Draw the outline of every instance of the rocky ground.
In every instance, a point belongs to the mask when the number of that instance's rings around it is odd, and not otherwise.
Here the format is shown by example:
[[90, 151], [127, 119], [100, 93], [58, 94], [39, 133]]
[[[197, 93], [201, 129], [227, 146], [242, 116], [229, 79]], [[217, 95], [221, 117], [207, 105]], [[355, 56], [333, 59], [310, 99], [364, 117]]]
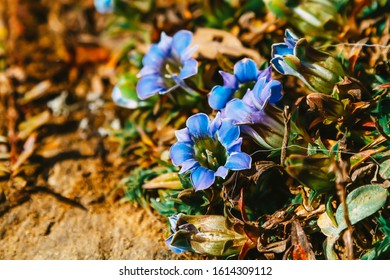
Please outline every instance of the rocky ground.
[[[118, 189], [118, 183], [126, 174], [125, 159], [120, 159], [115, 145], [97, 129], [118, 119], [118, 110], [111, 100], [113, 72], [102, 74], [102, 68], [109, 63], [110, 50], [100, 46], [99, 33], [104, 25], [104, 18], [96, 13], [91, 0], [80, 1], [64, 0], [59, 1], [1, 0], [0, 5], [0, 43], [7, 53], [1, 53], [0, 120], [0, 190], [0, 259], [174, 259], [187, 257], [174, 255], [164, 243], [168, 228], [165, 219], [125, 200], [123, 190]], [[60, 106], [48, 104], [55, 99]], [[33, 116], [41, 116], [30, 123]], [[61, 94], [66, 97], [61, 101]]]

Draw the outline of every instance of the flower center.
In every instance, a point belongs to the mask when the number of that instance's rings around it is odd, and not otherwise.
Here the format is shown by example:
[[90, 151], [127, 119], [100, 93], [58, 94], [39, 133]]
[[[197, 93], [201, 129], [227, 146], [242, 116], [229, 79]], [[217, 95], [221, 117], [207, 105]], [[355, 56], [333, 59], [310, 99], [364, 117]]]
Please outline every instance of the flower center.
[[195, 158], [203, 168], [204, 167], [214, 171], [217, 171], [218, 167], [225, 165], [227, 158], [227, 152], [224, 146], [218, 141], [209, 137], [205, 138], [196, 139], [194, 146]]
[[252, 82], [246, 82], [242, 84], [240, 84], [238, 89], [235, 92], [233, 96], [233, 98], [235, 98], [242, 99], [243, 97], [246, 93], [249, 88], [251, 91], [254, 87], [256, 83], [255, 81], [250, 81]]
[[164, 77], [169, 78], [174, 75], [179, 75], [181, 71], [180, 62], [176, 61], [172, 58], [167, 57], [162, 64], [162, 67], [161, 72], [162, 72]]

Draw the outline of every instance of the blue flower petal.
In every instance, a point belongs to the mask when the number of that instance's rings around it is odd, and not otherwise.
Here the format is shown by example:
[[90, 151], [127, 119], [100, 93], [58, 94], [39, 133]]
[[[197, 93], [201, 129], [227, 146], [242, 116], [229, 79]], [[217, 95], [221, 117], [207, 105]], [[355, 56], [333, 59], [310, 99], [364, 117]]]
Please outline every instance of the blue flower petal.
[[180, 172], [179, 170], [179, 174], [182, 174], [192, 170], [199, 166], [200, 166], [199, 162], [198, 162], [194, 159], [189, 159], [185, 161], [180, 165], [182, 166]]
[[256, 81], [257, 77], [258, 77], [259, 71], [256, 64], [253, 60], [246, 58], [245, 58], [237, 62], [234, 66], [234, 73], [239, 82], [242, 83], [253, 81]]
[[168, 218], [169, 223], [171, 228], [173, 232], [176, 232], [177, 224], [177, 222], [181, 214], [175, 214], [177, 215], [173, 215], [169, 217]]
[[142, 62], [144, 66], [150, 66], [161, 67], [161, 65], [165, 57], [165, 56], [163, 52], [158, 46], [157, 44], [153, 44], [150, 48], [148, 52], [143, 58]]
[[258, 109], [263, 109], [263, 107], [268, 98], [268, 94], [264, 91], [266, 87], [266, 78], [264, 77], [258, 80], [253, 88], [253, 90], [245, 95], [245, 99], [243, 98], [244, 103], [252, 105]]
[[177, 142], [171, 147], [170, 152], [170, 157], [172, 161], [172, 163], [176, 166], [180, 165], [184, 162], [190, 159], [193, 159], [193, 151], [192, 147], [182, 142]]
[[215, 179], [215, 172], [211, 170], [200, 166], [194, 170], [191, 174], [191, 180], [194, 187], [195, 191], [203, 190], [208, 188], [214, 183]]
[[[252, 107], [256, 107], [256, 100], [254, 96], [253, 90], [248, 89], [244, 96], [243, 96], [241, 100], [246, 104], [251, 104]], [[261, 81], [261, 79], [257, 81], [255, 85]]]
[[270, 96], [268, 100], [269, 103], [274, 104], [280, 100], [283, 97], [282, 92], [282, 85], [279, 81], [273, 80], [270, 83], [269, 81], [269, 86], [271, 93], [270, 91]]
[[186, 30], [180, 30], [173, 36], [172, 47], [173, 53], [177, 58], [182, 59], [182, 55], [185, 55], [184, 51], [189, 47], [192, 41], [193, 36], [191, 32]]
[[162, 91], [166, 90], [163, 81], [161, 77], [157, 75], [148, 75], [143, 77], [138, 81], [138, 82], [136, 86], [136, 90], [139, 98], [142, 100], [146, 99]]
[[238, 138], [237, 140], [231, 143], [229, 147], [227, 147], [227, 151], [229, 154], [233, 152], [241, 152], [242, 140], [243, 142], [242, 138]]
[[220, 178], [225, 179], [228, 173], [229, 169], [224, 166], [220, 166], [215, 173], [215, 176], [222, 177]]
[[210, 93], [208, 100], [210, 107], [216, 110], [220, 110], [224, 108], [226, 106], [227, 102], [231, 100], [236, 90], [231, 88], [229, 88], [222, 86], [218, 85], [213, 87]]
[[254, 110], [249, 106], [239, 99], [234, 99], [229, 102], [228, 103], [225, 109], [225, 116], [234, 120], [235, 123], [245, 124], [246, 123], [252, 123], [252, 118], [251, 116], [254, 112]]
[[180, 142], [190, 142], [192, 143], [191, 135], [190, 134], [188, 128], [182, 128], [184, 129], [177, 130], [175, 131], [175, 135], [179, 143]]
[[285, 31], [285, 43], [286, 43], [288, 47], [293, 49], [295, 47], [296, 43], [299, 39], [291, 30], [287, 29]]
[[193, 54], [198, 48], [198, 46], [196, 45], [191, 47], [190, 47], [184, 50], [181, 55], [180, 57], [180, 61], [183, 62], [189, 59], [193, 56]]
[[230, 154], [225, 165], [225, 167], [226, 167], [234, 171], [236, 171], [248, 169], [251, 167], [252, 158], [247, 154], [242, 152], [232, 152], [234, 153]]
[[253, 95], [254, 99], [253, 102], [258, 109], [262, 110], [267, 103], [275, 104], [277, 102], [282, 98], [282, 86], [280, 82], [275, 80], [272, 80], [265, 84], [262, 80], [259, 80], [256, 84], [253, 90]]
[[221, 114], [222, 113], [218, 112], [214, 119], [210, 124], [210, 128], [209, 130], [212, 137], [214, 137], [215, 134], [220, 127], [222, 123], [222, 119]]
[[203, 137], [211, 136], [209, 129], [210, 122], [209, 117], [205, 114], [203, 113], [199, 113], [192, 116], [187, 119], [186, 124], [189, 130], [190, 134], [196, 138]]
[[272, 47], [271, 55], [273, 58], [278, 56], [291, 55], [293, 54], [293, 49], [290, 48], [287, 44], [283, 43], [275, 43], [277, 44], [273, 44]]
[[194, 75], [197, 74], [198, 70], [198, 62], [194, 59], [189, 59], [184, 62], [184, 63], [180, 73], [179, 76], [180, 79], [185, 79]]
[[219, 71], [219, 72], [223, 79], [224, 84], [224, 87], [228, 88], [237, 89], [238, 89], [239, 85], [238, 81], [235, 76], [236, 75], [231, 74], [227, 72], [221, 71]]
[[114, 9], [114, 5], [113, 0], [94, 0], [94, 4], [96, 9], [98, 12], [103, 14], [112, 12]]
[[262, 70], [259, 71], [258, 79], [264, 78], [267, 80], [265, 81], [270, 81], [272, 77], [272, 66], [267, 67], [266, 69]]
[[157, 45], [159, 49], [160, 49], [164, 56], [169, 56], [172, 46], [172, 37], [169, 36], [164, 33], [166, 32], [162, 32], [161, 35], [161, 37], [159, 42]]
[[145, 65], [137, 75], [139, 78], [147, 75], [160, 74], [161, 74], [161, 70], [160, 67], [153, 65]]
[[223, 119], [222, 122], [221, 126], [217, 133], [219, 140], [224, 147], [226, 148], [230, 146], [232, 142], [235, 142], [239, 137], [240, 133], [240, 129], [237, 125], [233, 125], [233, 121], [229, 119]]

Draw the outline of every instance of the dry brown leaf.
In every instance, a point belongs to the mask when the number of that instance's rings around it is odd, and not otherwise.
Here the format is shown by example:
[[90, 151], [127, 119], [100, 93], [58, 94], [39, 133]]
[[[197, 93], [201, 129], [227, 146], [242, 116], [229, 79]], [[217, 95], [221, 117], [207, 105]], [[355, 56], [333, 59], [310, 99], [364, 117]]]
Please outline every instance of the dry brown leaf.
[[235, 57], [246, 56], [253, 59], [259, 66], [266, 60], [260, 56], [260, 54], [252, 49], [244, 48], [239, 39], [230, 33], [225, 31], [216, 29], [208, 28], [198, 28], [194, 35], [194, 40], [193, 44], [199, 46], [195, 55], [202, 56], [208, 59], [216, 59], [218, 54], [219, 53], [230, 56]]
[[20, 104], [23, 105], [40, 98], [44, 96], [48, 91], [52, 84], [49, 80], [46, 80], [39, 83], [30, 90], [26, 92], [22, 99], [20, 100]]
[[292, 250], [291, 255], [293, 260], [315, 260], [315, 255], [311, 247], [312, 247], [311, 244], [307, 238], [306, 234], [297, 220], [292, 220], [291, 236]]
[[24, 144], [22, 153], [21, 153], [17, 159], [16, 163], [13, 165], [11, 169], [13, 174], [14, 175], [18, 174], [18, 172], [21, 166], [27, 161], [30, 156], [34, 153], [36, 146], [37, 133], [34, 133], [30, 135]]
[[105, 62], [109, 60], [110, 56], [110, 52], [102, 47], [79, 46], [77, 47], [76, 48], [76, 64], [79, 65], [90, 63], [94, 63]]
[[18, 128], [19, 130], [18, 138], [23, 140], [27, 138], [34, 131], [43, 125], [49, 122], [51, 117], [51, 113], [47, 110], [35, 116], [29, 118], [25, 121], [19, 124]]

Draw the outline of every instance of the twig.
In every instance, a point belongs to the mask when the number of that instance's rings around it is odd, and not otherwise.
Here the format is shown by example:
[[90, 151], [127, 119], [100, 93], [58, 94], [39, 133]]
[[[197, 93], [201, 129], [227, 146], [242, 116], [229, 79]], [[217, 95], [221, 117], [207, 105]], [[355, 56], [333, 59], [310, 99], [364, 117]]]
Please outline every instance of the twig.
[[282, 167], [284, 164], [284, 162], [286, 158], [287, 152], [288, 140], [289, 142], [290, 126], [291, 114], [289, 106], [285, 106], [284, 109], [283, 115], [284, 123], [284, 133], [282, 146], [281, 151], [281, 155], [280, 160]]
[[7, 110], [8, 128], [8, 136], [10, 147], [10, 154], [11, 166], [15, 164], [17, 160], [18, 152], [17, 146], [18, 144], [18, 137], [16, 131], [16, 125], [18, 117], [18, 112], [16, 108], [15, 99], [14, 93], [13, 92], [8, 95]]
[[354, 255], [352, 239], [353, 227], [350, 220], [346, 200], [346, 186], [349, 180], [347, 168], [348, 168], [347, 163], [341, 160], [339, 164], [335, 163], [333, 165], [336, 176], [336, 186], [337, 192], [340, 198], [344, 213], [344, 219], [347, 226], [347, 229], [345, 233], [344, 237], [346, 248], [346, 252], [347, 258], [351, 260], [354, 259]]

